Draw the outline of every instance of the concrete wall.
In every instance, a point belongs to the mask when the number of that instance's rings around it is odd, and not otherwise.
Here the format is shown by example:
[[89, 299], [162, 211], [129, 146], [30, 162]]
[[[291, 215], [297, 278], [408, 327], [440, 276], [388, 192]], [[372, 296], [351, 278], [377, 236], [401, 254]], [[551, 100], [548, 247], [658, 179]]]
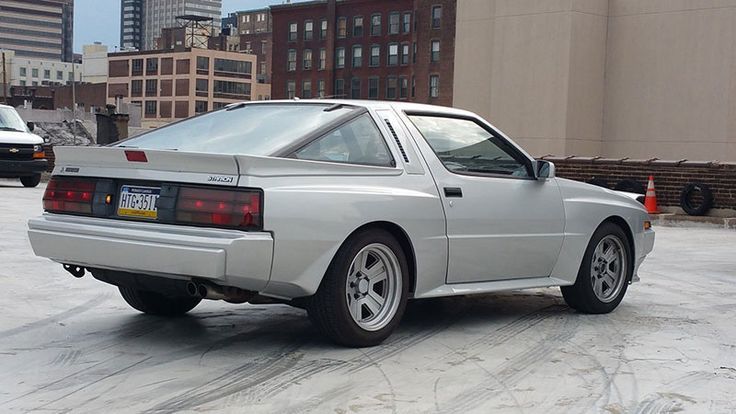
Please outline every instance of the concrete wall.
[[454, 105], [478, 112], [514, 138], [532, 154], [578, 155], [614, 157], [719, 160], [736, 161], [736, 42], [736, 0], [458, 0], [458, 15]]

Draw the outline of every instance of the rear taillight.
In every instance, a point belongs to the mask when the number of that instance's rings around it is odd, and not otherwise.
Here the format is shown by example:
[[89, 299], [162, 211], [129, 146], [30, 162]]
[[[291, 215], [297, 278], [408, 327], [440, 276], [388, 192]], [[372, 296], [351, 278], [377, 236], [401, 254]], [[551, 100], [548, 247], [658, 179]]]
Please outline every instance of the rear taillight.
[[43, 199], [43, 209], [50, 212], [56, 212], [82, 214], [92, 214], [92, 208], [96, 184], [96, 180], [61, 177], [52, 177], [47, 186]]
[[262, 229], [262, 192], [254, 190], [227, 190], [190, 187], [180, 187], [178, 194], [175, 211], [175, 221], [184, 224], [209, 225], [216, 227], [223, 227], [247, 229]]

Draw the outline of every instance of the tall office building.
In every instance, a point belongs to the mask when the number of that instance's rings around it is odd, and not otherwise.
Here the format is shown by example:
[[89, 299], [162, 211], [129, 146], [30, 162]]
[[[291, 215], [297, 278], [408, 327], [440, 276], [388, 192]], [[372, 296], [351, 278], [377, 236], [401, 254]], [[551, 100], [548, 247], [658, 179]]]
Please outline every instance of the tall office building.
[[74, 5], [73, 0], [0, 0], [0, 49], [14, 50], [17, 56], [23, 57], [70, 62], [73, 60], [73, 13]]
[[155, 49], [156, 39], [161, 37], [162, 29], [177, 26], [181, 23], [176, 20], [177, 16], [189, 15], [212, 18], [213, 33], [219, 33], [221, 26], [221, 20], [222, 0], [143, 0], [144, 5], [143, 12], [143, 50]]
[[143, 34], [142, 28], [143, 22], [144, 0], [121, 0], [121, 23], [120, 44], [121, 50], [134, 49], [142, 50]]

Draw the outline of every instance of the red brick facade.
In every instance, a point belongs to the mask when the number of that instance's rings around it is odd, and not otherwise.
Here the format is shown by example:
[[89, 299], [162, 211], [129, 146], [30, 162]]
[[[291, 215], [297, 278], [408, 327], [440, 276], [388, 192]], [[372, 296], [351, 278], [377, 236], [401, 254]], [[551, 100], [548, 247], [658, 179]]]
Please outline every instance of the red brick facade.
[[[373, 99], [395, 99], [450, 106], [452, 102], [454, 62], [456, 0], [325, 0], [272, 7], [273, 23], [272, 94], [274, 99], [288, 98], [292, 95], [299, 97], [327, 97]], [[439, 46], [439, 51], [432, 55], [432, 43]], [[313, 29], [310, 35], [305, 29], [310, 21]], [[372, 51], [380, 50], [378, 58], [372, 58]], [[430, 96], [431, 81], [436, 97]], [[322, 30], [322, 21], [326, 22], [327, 30]], [[372, 23], [380, 18], [380, 27]], [[292, 26], [296, 25], [296, 33], [291, 33]], [[362, 29], [358, 23], [362, 17]], [[358, 49], [361, 57], [356, 59]], [[436, 19], [431, 18], [434, 10]]]
[[673, 161], [653, 160], [655, 161], [581, 158], [563, 158], [543, 157], [556, 165], [557, 176], [580, 181], [587, 181], [593, 178], [601, 179], [605, 181], [612, 187], [622, 180], [627, 179], [637, 181], [646, 187], [649, 174], [654, 176], [658, 205], [663, 206], [679, 206], [681, 192], [684, 186], [695, 181], [703, 183], [709, 186], [713, 193], [714, 199], [714, 208], [725, 209], [736, 209], [736, 164], [732, 163]]

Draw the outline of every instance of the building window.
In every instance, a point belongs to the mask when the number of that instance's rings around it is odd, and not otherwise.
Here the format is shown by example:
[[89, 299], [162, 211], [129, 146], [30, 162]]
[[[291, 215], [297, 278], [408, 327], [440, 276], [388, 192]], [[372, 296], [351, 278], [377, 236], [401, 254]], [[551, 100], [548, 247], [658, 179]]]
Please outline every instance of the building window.
[[46, 69], [45, 71], [44, 69], [44, 79], [50, 79], [51, 75], [49, 74], [51, 73], [50, 70]]
[[360, 99], [361, 95], [360, 96], [361, 82], [359, 78], [352, 78], [351, 83], [351, 96], [350, 94], [351, 99]]
[[399, 79], [400, 85], [400, 98], [403, 99], [407, 99], [408, 97], [408, 78], [404, 77], [400, 77]]
[[393, 12], [389, 14], [389, 34], [399, 34], [401, 25], [400, 24], [400, 13], [396, 12]]
[[403, 29], [403, 33], [410, 33], [411, 29], [411, 16], [412, 16], [411, 12], [405, 12], [403, 15], [402, 25]]
[[228, 81], [213, 80], [213, 96], [217, 98], [244, 99], [249, 99], [251, 92], [251, 83]]
[[158, 75], [158, 62], [159, 64], [158, 58], [149, 58], [147, 59], [146, 60], [146, 75]]
[[312, 91], [311, 80], [304, 80], [302, 83], [302, 91], [301, 98], [306, 99], [310, 99], [312, 96]]
[[157, 101], [146, 101], [145, 104], [145, 114], [148, 115], [154, 115], [154, 117], [157, 113]]
[[288, 52], [287, 67], [287, 71], [295, 71], [296, 69], [296, 65], [297, 53], [295, 49], [289, 49]]
[[341, 17], [338, 19], [337, 30], [337, 37], [340, 38], [345, 38], [347, 33], [347, 20], [345, 17]]
[[371, 99], [377, 99], [379, 96], [379, 78], [377, 77], [372, 77], [370, 78], [369, 79], [369, 89], [368, 98]]
[[362, 66], [362, 47], [359, 45], [354, 45], [352, 49], [352, 65], [354, 68], [358, 68]]
[[133, 80], [132, 79], [130, 88], [131, 90], [131, 96], [135, 97], [139, 97], [142, 96], [143, 90], [143, 81], [141, 80]]
[[320, 34], [320, 38], [321, 40], [325, 40], [327, 37], [327, 32], [328, 24], [327, 20], [322, 20], [321, 23]]
[[319, 64], [318, 69], [321, 70], [325, 70], [326, 68], [326, 50], [325, 48], [321, 48], [319, 52]]
[[204, 113], [208, 111], [208, 102], [206, 101], [195, 101], [195, 113]]
[[412, 77], [411, 84], [411, 96], [413, 99], [416, 95], [416, 79], [413, 75]]
[[297, 40], [298, 32], [298, 24], [296, 23], [290, 23], [289, 28], [288, 40], [291, 41], [295, 41]]
[[306, 70], [311, 70], [313, 61], [312, 50], [310, 49], [305, 49], [303, 53], [303, 69]]
[[410, 52], [410, 48], [408, 43], [405, 43], [401, 45], [401, 65], [407, 65], [409, 64]]
[[320, 98], [324, 98], [325, 96], [326, 91], [325, 88], [326, 87], [325, 82], [325, 81], [321, 79], [319, 80], [318, 81], [318, 97]]
[[431, 43], [431, 62], [439, 62], [440, 58], [440, 41], [438, 40], [433, 40]]
[[431, 98], [435, 98], [439, 97], [439, 75], [431, 75], [430, 78], [429, 90], [429, 94]]
[[267, 48], [268, 42], [264, 40], [262, 41], [261, 42], [261, 54], [265, 55], [266, 53], [267, 55]]
[[393, 43], [388, 45], [388, 66], [394, 66], [398, 65], [399, 61], [399, 45], [395, 43]]
[[292, 99], [295, 97], [296, 83], [295, 81], [288, 81], [287, 84], [287, 95], [288, 99]]
[[304, 39], [305, 41], [309, 41], [313, 40], [313, 35], [314, 25], [313, 21], [309, 20], [306, 20], [304, 26]]
[[344, 79], [336, 79], [335, 82], [335, 89], [334, 93], [336, 98], [345, 98]]
[[433, 29], [437, 29], [441, 27], [442, 10], [442, 6], [441, 5], [437, 5], [432, 7], [431, 16], [431, 26]]
[[147, 79], [145, 82], [145, 92], [146, 96], [157, 96], [157, 89], [158, 83], [157, 79]]
[[397, 98], [398, 86], [398, 80], [395, 76], [391, 76], [387, 78], [386, 85], [386, 99], [395, 99]]
[[209, 83], [207, 79], [196, 79], [195, 86], [195, 91], [197, 96], [208, 96], [208, 85]]
[[374, 36], [380, 36], [382, 32], [381, 27], [381, 15], [379, 14], [373, 14], [371, 17], [371, 35]]
[[20, 76], [22, 77], [26, 77], [27, 75], [27, 69], [25, 67], [21, 67], [20, 70]]
[[262, 62], [260, 63], [259, 74], [262, 75], [266, 75], [267, 73], [267, 66], [266, 62]]
[[228, 59], [214, 58], [214, 69], [215, 75], [220, 76], [228, 76], [224, 74], [250, 75], [252, 72], [252, 62]]
[[197, 71], [202, 71], [209, 72], [209, 57], [199, 56], [198, 55], [196, 59]]
[[26, 86], [27, 84], [26, 80], [21, 80], [20, 82], [20, 86]]
[[56, 79], [59, 80], [63, 80], [64, 76], [62, 75], [64, 75], [63, 71], [57, 71], [56, 74]]
[[340, 47], [336, 49], [336, 68], [344, 68], [345, 64], [345, 49], [342, 47]]
[[412, 63], [416, 64], [417, 60], [417, 43], [415, 42], [413, 42], [413, 50], [412, 59]]
[[68, 81], [74, 81], [74, 72], [68, 72]]
[[380, 65], [380, 45], [372, 45], [371, 48], [371, 53], [369, 65], [372, 67], [376, 67]]
[[32, 77], [34, 78], [38, 78], [39, 74], [39, 70], [36, 68], [32, 68]]
[[361, 16], [355, 16], [353, 20], [353, 36], [356, 37], [362, 37], [363, 35], [363, 28], [364, 26], [363, 21], [363, 17]]
[[143, 74], [143, 59], [133, 59], [131, 62], [131, 76], [142, 76]]

